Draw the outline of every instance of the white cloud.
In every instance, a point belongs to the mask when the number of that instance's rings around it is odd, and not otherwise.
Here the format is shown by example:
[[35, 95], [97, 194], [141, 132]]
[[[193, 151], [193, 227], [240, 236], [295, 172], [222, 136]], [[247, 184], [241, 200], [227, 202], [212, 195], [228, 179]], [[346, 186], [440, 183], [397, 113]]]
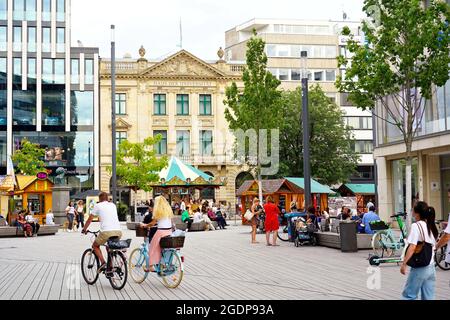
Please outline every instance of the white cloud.
[[344, 10], [352, 20], [359, 20], [363, 15], [362, 10], [363, 0], [236, 0], [158, 0], [72, 0], [72, 41], [75, 45], [77, 40], [81, 40], [85, 46], [99, 46], [102, 57], [109, 57], [110, 25], [115, 23], [116, 27], [117, 55], [121, 56], [129, 51], [135, 58], [141, 45], [147, 49], [147, 58], [156, 58], [175, 50], [179, 42], [179, 22], [181, 16], [183, 23], [183, 48], [204, 59], [215, 59], [218, 48], [224, 45], [224, 35], [226, 30], [253, 18], [274, 18], [336, 20], [341, 19]]

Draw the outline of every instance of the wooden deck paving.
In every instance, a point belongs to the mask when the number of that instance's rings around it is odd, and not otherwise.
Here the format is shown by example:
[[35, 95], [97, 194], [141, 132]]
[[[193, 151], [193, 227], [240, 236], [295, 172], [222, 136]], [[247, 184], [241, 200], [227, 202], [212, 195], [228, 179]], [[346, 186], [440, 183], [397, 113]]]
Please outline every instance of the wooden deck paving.
[[[282, 243], [280, 247], [265, 247], [263, 235], [258, 236], [261, 244], [253, 246], [249, 244], [250, 235], [248, 227], [229, 227], [229, 230], [205, 233], [189, 233], [184, 251], [186, 272], [182, 285], [176, 290], [167, 290], [156, 277], [152, 276], [141, 286], [130, 281], [122, 292], [113, 291], [105, 277], [101, 276], [99, 282], [94, 286], [87, 286], [82, 279], [79, 264], [81, 254], [90, 244], [89, 238], [78, 234], [60, 233], [53, 237], [41, 237], [33, 239], [0, 239], [0, 300], [18, 299], [23, 300], [206, 300], [234, 300], [238, 301], [279, 299], [286, 300], [320, 300], [325, 299], [350, 300], [367, 299], [371, 300], [392, 299], [400, 299], [404, 283], [407, 279], [400, 275], [398, 266], [385, 266], [381, 268], [381, 290], [371, 290], [367, 288], [368, 272], [368, 252], [364, 251], [354, 254], [344, 254], [337, 250], [325, 248], [296, 248], [292, 245]], [[437, 271], [437, 299], [447, 300], [450, 292], [450, 272]], [[132, 248], [138, 247], [142, 240], [134, 238], [134, 232], [125, 230], [125, 237], [133, 239]]]

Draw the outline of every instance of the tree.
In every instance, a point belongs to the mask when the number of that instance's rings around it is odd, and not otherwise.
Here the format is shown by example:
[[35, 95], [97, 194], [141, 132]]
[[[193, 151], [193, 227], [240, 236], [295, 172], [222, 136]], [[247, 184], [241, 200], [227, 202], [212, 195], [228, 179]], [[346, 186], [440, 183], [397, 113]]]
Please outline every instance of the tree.
[[[159, 134], [157, 137], [150, 137], [145, 139], [143, 143], [132, 143], [128, 141], [123, 141], [119, 146], [117, 153], [117, 175], [120, 179], [120, 181], [130, 187], [136, 194], [140, 189], [148, 193], [152, 190], [151, 184], [159, 181], [159, 172], [168, 166], [168, 161], [166, 157], [157, 157], [154, 147], [162, 138]], [[108, 168], [109, 172], [113, 169]]]
[[15, 152], [15, 153], [12, 157], [12, 161], [16, 164], [18, 172], [24, 175], [31, 176], [35, 176], [41, 172], [46, 172], [44, 159], [45, 155], [45, 149], [41, 148], [38, 144], [32, 144], [28, 139], [23, 139], [21, 143], [21, 148]]
[[277, 89], [280, 85], [280, 81], [267, 70], [267, 56], [265, 53], [265, 42], [257, 36], [256, 30], [254, 35], [249, 41], [247, 45], [246, 64], [243, 74], [244, 90], [240, 92], [235, 82], [226, 90], [226, 100], [223, 102], [228, 106], [225, 112], [225, 117], [229, 124], [230, 130], [241, 130], [245, 132], [252, 129], [256, 134], [255, 141], [250, 141], [237, 139], [236, 144], [243, 146], [247, 151], [247, 146], [255, 148], [257, 159], [246, 157], [245, 162], [248, 166], [254, 170], [259, 182], [260, 196], [262, 200], [262, 167], [261, 158], [267, 155], [262, 155], [263, 151], [267, 150], [266, 146], [261, 146], [261, 130], [266, 130], [279, 129], [280, 119], [280, 113], [281, 91]]
[[449, 6], [443, 1], [430, 0], [428, 6], [422, 0], [365, 0], [363, 9], [371, 19], [365, 22], [362, 29], [365, 35], [367, 44], [363, 45], [356, 41], [348, 28], [344, 29], [343, 35], [349, 36], [348, 49], [353, 56], [351, 61], [342, 56], [338, 58], [340, 68], [347, 68], [345, 78], [338, 77], [337, 86], [341, 92], [349, 93], [349, 100], [362, 109], [371, 109], [376, 117], [397, 128], [402, 135], [406, 149], [406, 185], [407, 189], [406, 196], [407, 211], [411, 212], [412, 186], [412, 144], [422, 123], [425, 112], [433, 96], [435, 88], [445, 85], [449, 78], [449, 39], [450, 29], [448, 23], [450, 16]]
[[[318, 84], [309, 91], [309, 105], [311, 125], [311, 168], [313, 177], [322, 183], [328, 185], [347, 182], [351, 174], [355, 173], [359, 158], [355, 151], [352, 141], [352, 129], [344, 124], [343, 113], [339, 106], [332, 102], [325, 94]], [[282, 154], [280, 176], [295, 176], [302, 177], [304, 173], [303, 160], [301, 156], [303, 152], [303, 127], [301, 123], [302, 107], [302, 96], [301, 87], [296, 90], [283, 93], [282, 115], [283, 123], [280, 136], [281, 154]]]

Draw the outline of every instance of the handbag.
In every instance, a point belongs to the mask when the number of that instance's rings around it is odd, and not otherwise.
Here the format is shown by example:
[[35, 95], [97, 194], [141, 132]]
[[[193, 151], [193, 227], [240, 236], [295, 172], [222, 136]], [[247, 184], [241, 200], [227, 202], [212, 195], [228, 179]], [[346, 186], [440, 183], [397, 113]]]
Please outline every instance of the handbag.
[[254, 214], [249, 210], [248, 209], [244, 216], [244, 218], [248, 221], [252, 221], [253, 217], [254, 219]]
[[416, 247], [414, 254], [408, 262], [407, 265], [410, 267], [415, 269], [422, 268], [429, 266], [431, 262], [433, 253], [433, 246], [425, 241], [426, 239], [421, 225], [417, 223], [418, 227], [423, 239], [423, 242], [419, 242]]

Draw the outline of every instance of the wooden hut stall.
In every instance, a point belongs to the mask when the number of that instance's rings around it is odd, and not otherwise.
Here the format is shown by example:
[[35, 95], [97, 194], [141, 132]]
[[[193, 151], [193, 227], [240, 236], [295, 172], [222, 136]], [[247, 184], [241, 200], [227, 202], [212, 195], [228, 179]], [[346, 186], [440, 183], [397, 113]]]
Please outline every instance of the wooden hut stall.
[[[328, 186], [323, 185], [313, 179], [311, 182], [312, 202], [314, 207], [319, 209], [317, 213], [321, 213], [328, 208], [329, 196], [335, 192], [331, 190]], [[303, 178], [285, 178], [290, 182], [294, 184], [304, 190], [305, 182]], [[304, 199], [297, 207], [304, 210]]]
[[357, 209], [359, 213], [363, 213], [367, 211], [366, 207], [368, 202], [372, 202], [376, 205], [375, 201], [375, 197], [376, 193], [375, 186], [374, 184], [343, 184], [338, 190], [342, 197], [355, 197], [357, 202]]

